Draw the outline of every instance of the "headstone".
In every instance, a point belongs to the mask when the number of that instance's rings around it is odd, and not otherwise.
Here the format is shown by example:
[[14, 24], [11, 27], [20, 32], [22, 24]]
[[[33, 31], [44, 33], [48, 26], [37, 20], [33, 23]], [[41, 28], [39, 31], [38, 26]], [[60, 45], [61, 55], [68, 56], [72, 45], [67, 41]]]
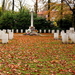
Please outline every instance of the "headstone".
[[59, 39], [59, 34], [58, 33], [54, 33], [54, 38], [55, 40]]
[[8, 35], [8, 39], [11, 39], [9, 40], [13, 39], [13, 32], [9, 32]]
[[74, 33], [68, 33], [69, 39], [73, 40], [72, 39], [72, 34]]
[[68, 35], [65, 33], [63, 33], [62, 36], [62, 43], [67, 44], [68, 42]]
[[57, 31], [55, 32], [59, 34], [61, 32], [59, 30], [55, 30]]
[[4, 29], [3, 30], [6, 34], [6, 29]]
[[66, 30], [67, 35], [69, 35], [70, 31], [71, 30]]
[[40, 28], [39, 32], [42, 33], [42, 30]]
[[13, 34], [14, 33], [14, 29], [12, 29]]
[[70, 27], [70, 30], [73, 34], [74, 30], [74, 27]]
[[2, 34], [0, 30], [0, 40], [2, 38]]
[[70, 35], [72, 36], [71, 41], [72, 39], [72, 43], [75, 43], [75, 34]]
[[49, 28], [48, 33], [50, 33], [50, 29]]
[[18, 29], [16, 29], [16, 33], [18, 33]]
[[63, 31], [65, 30], [62, 30], [60, 35], [62, 36], [65, 32]]
[[74, 30], [74, 27], [70, 27], [70, 30]]
[[7, 29], [7, 33], [11, 32], [11, 30], [9, 29]]
[[2, 37], [2, 43], [5, 44], [3, 43], [8, 43], [8, 34], [3, 34]]
[[21, 29], [21, 33], [23, 33], [23, 29]]
[[52, 33], [55, 33], [55, 30], [52, 30]]
[[0, 39], [2, 39], [2, 35], [6, 34], [5, 33], [4, 31], [0, 31]]
[[25, 29], [25, 33], [27, 33], [27, 31], [29, 30]]
[[46, 30], [44, 28], [44, 33], [46, 33]]

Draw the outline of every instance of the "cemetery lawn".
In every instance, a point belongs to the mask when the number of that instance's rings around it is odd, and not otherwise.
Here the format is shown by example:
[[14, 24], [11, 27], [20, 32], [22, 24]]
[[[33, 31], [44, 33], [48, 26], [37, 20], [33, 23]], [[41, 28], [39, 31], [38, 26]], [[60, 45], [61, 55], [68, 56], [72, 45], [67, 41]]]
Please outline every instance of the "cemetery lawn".
[[9, 40], [8, 44], [2, 44], [0, 39], [0, 75], [75, 75], [75, 44], [62, 44], [61, 39], [59, 40], [54, 40], [53, 35], [54, 34], [48, 33], [43, 33], [43, 35], [48, 35], [46, 36], [32, 36], [19, 34], [15, 33], [14, 35], [14, 39], [13, 40]]

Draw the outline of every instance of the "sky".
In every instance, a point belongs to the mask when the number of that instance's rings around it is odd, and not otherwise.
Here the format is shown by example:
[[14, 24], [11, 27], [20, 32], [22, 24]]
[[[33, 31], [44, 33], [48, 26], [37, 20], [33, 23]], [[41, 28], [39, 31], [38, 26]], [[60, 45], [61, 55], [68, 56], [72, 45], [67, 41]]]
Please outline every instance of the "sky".
[[[34, 3], [36, 2], [32, 2], [37, 0], [35, 0], [31, 1], [33, 0], [21, 0], [24, 2], [22, 4], [26, 3], [25, 4], [26, 6], [31, 9], [34, 7]], [[17, 2], [19, 0], [14, 0], [17, 1], [15, 3], [16, 5], [20, 3]], [[0, 0], [0, 7], [1, 5], [1, 4], [3, 0]], [[41, 4], [37, 5], [40, 7]], [[9, 0], [11, 1], [13, 0]], [[17, 9], [16, 8], [16, 10], [17, 10]]]
[[[31, 1], [33, 0], [23, 0], [27, 2], [28, 3], [26, 4], [33, 5], [35, 4]], [[1, 6], [1, 2], [4, 0], [0, 0], [0, 4]], [[55, 0], [54, 0], [52, 1], [57, 1]], [[56, 0], [58, 1], [60, 0]], [[15, 1], [16, 1], [17, 0], [15, 0]], [[34, 1], [35, 1], [36, 0], [34, 0]]]
[[[31, 1], [33, 0], [26, 0], [26, 3], [30, 5], [34, 5], [35, 4]], [[0, 7], [1, 5], [1, 4], [3, 0], [0, 0]]]
[[[24, 0], [22, 1], [26, 3], [25, 4], [31, 8], [33, 5], [34, 7], [34, 2], [31, 1], [33, 0]], [[0, 6], [3, 6], [1, 5], [3, 0], [0, 0]], [[16, 6], [18, 4], [19, 3], [15, 2]], [[17, 1], [19, 0], [14, 0]], [[24, 4], [24, 3], [23, 2], [23, 4]], [[16, 3], [17, 3], [17, 4], [16, 4]]]
[[0, 1], [0, 7], [1, 5], [1, 0]]
[[[31, 0], [25, 0], [23, 1], [27, 1], [25, 2], [31, 6], [35, 5], [33, 4], [35, 3]], [[3, 0], [0, 0], [0, 7], [1, 5], [1, 4]], [[55, 1], [60, 1], [58, 0], [52, 0]], [[16, 1], [18, 0], [14, 0]], [[35, 1], [37, 0], [33, 0]]]
[[33, 0], [26, 0], [29, 5], [33, 5], [35, 4], [31, 1]]
[[[34, 7], [34, 2], [32, 2], [37, 0], [34, 0], [32, 1], [32, 0], [23, 0], [23, 2], [25, 2], [25, 5], [27, 5], [29, 8], [33, 8]], [[19, 3], [17, 2], [18, 0], [15, 0], [16, 1], [15, 4], [17, 5]], [[3, 0], [0, 0], [0, 7]], [[38, 6], [41, 7], [42, 4], [40, 4]], [[53, 0], [53, 1], [59, 1], [59, 0]], [[11, 0], [12, 1], [12, 0]], [[23, 3], [24, 4], [24, 3]]]

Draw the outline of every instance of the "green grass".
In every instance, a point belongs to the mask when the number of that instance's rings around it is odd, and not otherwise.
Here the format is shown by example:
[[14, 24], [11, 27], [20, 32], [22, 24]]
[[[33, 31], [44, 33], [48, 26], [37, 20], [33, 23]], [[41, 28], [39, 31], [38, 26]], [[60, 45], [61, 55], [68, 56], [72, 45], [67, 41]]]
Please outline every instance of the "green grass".
[[7, 44], [0, 44], [0, 69], [1, 73], [5, 74], [6, 75], [28, 75], [26, 74], [31, 75], [53, 75], [51, 74], [58, 75], [74, 75], [75, 73], [75, 50], [74, 52], [75, 48], [75, 44], [62, 44], [61, 40], [55, 40], [53, 39], [53, 35], [49, 34], [52, 36], [41, 36], [43, 37], [37, 36], [28, 36], [24, 35], [20, 37], [19, 36], [18, 34], [16, 37], [15, 35], [13, 40], [9, 40], [9, 43]]

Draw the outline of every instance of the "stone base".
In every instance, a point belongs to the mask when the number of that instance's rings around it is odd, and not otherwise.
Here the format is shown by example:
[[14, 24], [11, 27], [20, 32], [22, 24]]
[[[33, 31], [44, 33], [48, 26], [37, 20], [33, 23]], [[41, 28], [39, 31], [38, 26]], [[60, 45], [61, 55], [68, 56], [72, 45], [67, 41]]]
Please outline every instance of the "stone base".
[[40, 34], [35, 31], [33, 31], [29, 34], [32, 35], [38, 35]]
[[29, 28], [32, 32], [33, 30], [34, 32], [35, 28], [34, 26], [30, 26]]
[[24, 34], [26, 35], [39, 35], [37, 28], [36, 30], [34, 26], [30, 26], [28, 30], [31, 30], [26, 32], [28, 33]]

